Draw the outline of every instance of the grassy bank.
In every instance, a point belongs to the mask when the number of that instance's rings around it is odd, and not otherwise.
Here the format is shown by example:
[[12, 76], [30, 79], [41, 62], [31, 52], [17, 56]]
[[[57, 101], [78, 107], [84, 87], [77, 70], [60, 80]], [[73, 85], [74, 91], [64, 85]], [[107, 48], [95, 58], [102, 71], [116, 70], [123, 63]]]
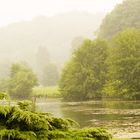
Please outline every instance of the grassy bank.
[[61, 96], [58, 86], [51, 86], [49, 87], [35, 87], [33, 90], [32, 95], [36, 97], [52, 98], [60, 98]]

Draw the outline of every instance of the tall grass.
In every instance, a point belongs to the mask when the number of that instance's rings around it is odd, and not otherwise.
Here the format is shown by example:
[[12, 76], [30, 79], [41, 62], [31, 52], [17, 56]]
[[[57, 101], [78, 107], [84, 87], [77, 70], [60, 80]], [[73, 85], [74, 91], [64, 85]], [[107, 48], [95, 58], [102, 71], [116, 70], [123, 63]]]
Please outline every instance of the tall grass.
[[58, 86], [52, 86], [48, 87], [37, 87], [33, 88], [33, 90], [32, 95], [36, 97], [52, 98], [60, 98], [61, 96], [61, 94], [59, 90]]

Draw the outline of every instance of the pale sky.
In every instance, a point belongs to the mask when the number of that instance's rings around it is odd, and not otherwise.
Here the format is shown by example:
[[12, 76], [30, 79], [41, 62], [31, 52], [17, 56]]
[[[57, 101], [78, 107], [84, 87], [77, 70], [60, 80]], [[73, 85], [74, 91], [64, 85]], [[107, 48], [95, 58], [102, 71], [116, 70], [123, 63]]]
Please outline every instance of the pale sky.
[[16, 22], [24, 20], [30, 20], [35, 17], [43, 15], [44, 16], [51, 16], [62, 13], [74, 11], [86, 11], [91, 13], [104, 12], [108, 12], [112, 10], [115, 5], [122, 2], [124, 0], [0, 0], [0, 26], [4, 26], [9, 24], [13, 22]]

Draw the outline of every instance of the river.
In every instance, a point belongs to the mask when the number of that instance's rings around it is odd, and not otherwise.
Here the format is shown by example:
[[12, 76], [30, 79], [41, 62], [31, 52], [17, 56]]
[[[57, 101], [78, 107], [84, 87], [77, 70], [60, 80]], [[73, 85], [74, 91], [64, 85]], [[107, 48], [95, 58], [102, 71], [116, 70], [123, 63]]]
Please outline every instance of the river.
[[140, 137], [140, 101], [96, 101], [76, 102], [62, 102], [61, 99], [39, 99], [37, 102], [37, 110], [41, 112], [48, 112], [53, 113], [56, 117], [70, 118], [76, 121], [80, 124], [81, 127], [103, 127], [108, 129], [108, 131], [112, 133], [115, 137], [128, 138]]

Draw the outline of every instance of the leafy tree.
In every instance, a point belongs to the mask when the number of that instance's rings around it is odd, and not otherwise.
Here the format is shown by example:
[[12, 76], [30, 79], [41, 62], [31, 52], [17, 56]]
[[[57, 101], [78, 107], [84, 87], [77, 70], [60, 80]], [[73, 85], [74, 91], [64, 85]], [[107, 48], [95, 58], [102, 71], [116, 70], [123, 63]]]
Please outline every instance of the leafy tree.
[[8, 91], [11, 96], [15, 98], [27, 98], [29, 97], [33, 87], [37, 84], [37, 79], [35, 75], [31, 69], [26, 65], [22, 64], [20, 64], [16, 63], [18, 64], [13, 64], [11, 68], [10, 79], [9, 84]]
[[47, 65], [44, 69], [43, 73], [42, 82], [41, 83], [45, 86], [54, 86], [58, 84], [59, 77], [59, 73], [57, 68], [55, 64], [51, 64], [51, 63]]
[[80, 36], [79, 36], [75, 38], [74, 38], [71, 43], [72, 49], [71, 47], [72, 53], [79, 48], [82, 44], [84, 40], [84, 38]]
[[7, 92], [8, 87], [9, 83], [9, 78], [2, 78], [4, 79], [0, 79], [0, 91], [3, 92]]
[[65, 100], [86, 100], [96, 98], [101, 98], [102, 96], [102, 90], [106, 79], [107, 67], [106, 61], [108, 54], [108, 47], [106, 41], [98, 39], [94, 41], [88, 40], [84, 41], [84, 42], [80, 48], [75, 51], [69, 63], [65, 66], [63, 71], [62, 74], [60, 82], [60, 89]]
[[119, 34], [114, 38], [113, 45], [114, 46], [112, 49], [111, 54], [108, 60], [109, 66], [109, 74], [108, 72], [109, 79], [106, 84], [104, 90], [105, 88], [105, 92], [106, 96], [117, 97], [119, 97], [129, 99], [140, 99], [140, 76], [139, 78], [140, 70], [140, 31], [138, 30], [133, 29], [129, 29]]
[[38, 49], [38, 51], [36, 55], [36, 68], [37, 74], [40, 84], [44, 84], [41, 82], [43, 82], [44, 76], [44, 70], [47, 64], [48, 66], [50, 63], [50, 57], [46, 47], [40, 46]]
[[[11, 61], [6, 60], [1, 58], [0, 61], [0, 79], [4, 79], [8, 77], [9, 71], [11, 65]], [[3, 54], [4, 54], [4, 53], [3, 52]]]
[[140, 0], [124, 0], [123, 3], [120, 4], [116, 6], [114, 10], [105, 17], [100, 27], [99, 32], [99, 37], [101, 37], [109, 39], [113, 37], [116, 34], [121, 31], [122, 31], [127, 28], [140, 28]]

